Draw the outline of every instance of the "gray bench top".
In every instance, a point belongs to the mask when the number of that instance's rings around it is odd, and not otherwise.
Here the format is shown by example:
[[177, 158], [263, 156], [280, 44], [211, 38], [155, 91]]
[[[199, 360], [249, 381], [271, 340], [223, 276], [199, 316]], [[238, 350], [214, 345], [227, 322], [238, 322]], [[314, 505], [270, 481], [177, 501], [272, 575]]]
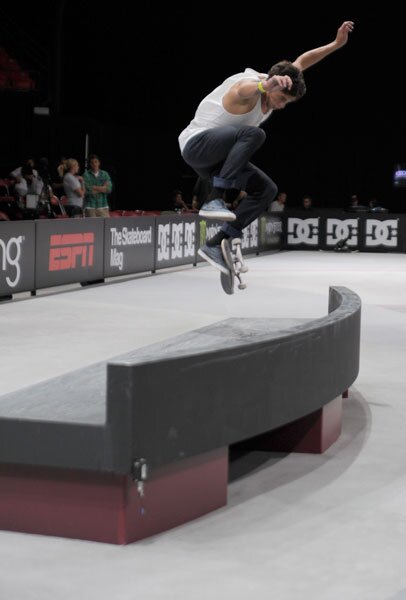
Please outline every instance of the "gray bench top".
[[28, 387], [0, 396], [0, 418], [44, 421], [48, 422], [77, 423], [92, 425], [103, 425], [106, 420], [106, 390], [107, 364], [127, 364], [141, 363], [171, 356], [183, 356], [204, 351], [214, 350], [277, 337], [309, 321], [309, 319], [281, 318], [245, 318], [241, 319], [231, 318], [207, 326], [112, 358]]

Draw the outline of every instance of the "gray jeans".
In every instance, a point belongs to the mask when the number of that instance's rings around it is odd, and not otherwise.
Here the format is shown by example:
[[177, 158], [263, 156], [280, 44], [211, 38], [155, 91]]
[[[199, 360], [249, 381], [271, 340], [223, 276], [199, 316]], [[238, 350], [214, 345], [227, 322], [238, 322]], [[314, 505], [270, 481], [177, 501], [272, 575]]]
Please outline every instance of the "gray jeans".
[[[222, 229], [232, 237], [237, 237], [243, 228], [247, 226], [266, 210], [277, 194], [277, 187], [270, 177], [249, 161], [251, 157], [267, 138], [263, 129], [250, 126], [239, 128], [232, 126], [226, 126], [209, 129], [191, 138], [187, 143], [183, 151], [183, 158], [202, 178], [209, 179], [218, 187], [233, 188], [246, 191], [247, 196], [242, 199], [236, 210], [236, 220], [231, 224], [225, 224]], [[225, 185], [217, 185], [220, 180]]]

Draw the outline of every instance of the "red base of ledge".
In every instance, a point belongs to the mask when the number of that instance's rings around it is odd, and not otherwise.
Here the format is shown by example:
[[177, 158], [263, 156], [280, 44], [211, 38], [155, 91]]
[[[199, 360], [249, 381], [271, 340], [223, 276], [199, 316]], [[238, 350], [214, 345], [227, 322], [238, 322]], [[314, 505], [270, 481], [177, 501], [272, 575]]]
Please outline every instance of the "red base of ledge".
[[261, 438], [261, 448], [274, 451], [285, 452], [312, 453], [323, 453], [337, 440], [341, 432], [342, 426], [342, 397], [337, 397], [322, 408], [300, 419], [271, 432], [267, 435]]
[[225, 505], [227, 501], [228, 463], [228, 449], [224, 448], [179, 462], [157, 470], [145, 484], [143, 499], [138, 495], [136, 484], [127, 476], [25, 466], [0, 466], [0, 529], [120, 544], [126, 544], [172, 528], [194, 519]]
[[[136, 485], [129, 476], [27, 466], [0, 466], [0, 529], [120, 544], [126, 544], [159, 533], [197, 518], [226, 504], [227, 500], [228, 466], [228, 447], [178, 462], [156, 470], [144, 485], [144, 497], [139, 496]], [[319, 453], [324, 452], [338, 437], [341, 431], [342, 401], [340, 396], [312, 414], [261, 437], [260, 448], [277, 451]]]

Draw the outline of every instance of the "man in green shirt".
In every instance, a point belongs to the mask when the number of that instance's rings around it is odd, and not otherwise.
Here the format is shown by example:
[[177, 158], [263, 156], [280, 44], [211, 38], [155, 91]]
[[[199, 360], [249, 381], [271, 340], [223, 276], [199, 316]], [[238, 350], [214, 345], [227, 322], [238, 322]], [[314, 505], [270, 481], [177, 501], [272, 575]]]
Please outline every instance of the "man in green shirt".
[[100, 169], [100, 161], [97, 155], [93, 154], [89, 156], [89, 169], [85, 171], [84, 177], [85, 191], [85, 200], [84, 204], [86, 217], [109, 217], [109, 208], [107, 196], [112, 190], [112, 184], [111, 179], [108, 173]]

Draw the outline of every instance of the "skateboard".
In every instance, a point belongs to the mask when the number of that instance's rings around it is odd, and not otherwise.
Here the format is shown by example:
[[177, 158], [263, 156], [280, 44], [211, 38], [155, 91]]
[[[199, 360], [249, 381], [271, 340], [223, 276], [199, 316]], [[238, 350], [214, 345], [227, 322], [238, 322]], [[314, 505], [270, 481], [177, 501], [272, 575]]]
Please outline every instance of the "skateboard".
[[235, 278], [237, 278], [239, 282], [238, 287], [241, 290], [246, 289], [246, 284], [242, 282], [241, 273], [247, 272], [248, 268], [244, 263], [241, 250], [241, 238], [233, 238], [232, 240], [222, 239], [221, 245], [222, 253], [226, 264], [229, 269], [229, 274], [221, 273], [221, 284], [223, 289], [226, 294], [230, 295], [234, 294], [234, 290]]

